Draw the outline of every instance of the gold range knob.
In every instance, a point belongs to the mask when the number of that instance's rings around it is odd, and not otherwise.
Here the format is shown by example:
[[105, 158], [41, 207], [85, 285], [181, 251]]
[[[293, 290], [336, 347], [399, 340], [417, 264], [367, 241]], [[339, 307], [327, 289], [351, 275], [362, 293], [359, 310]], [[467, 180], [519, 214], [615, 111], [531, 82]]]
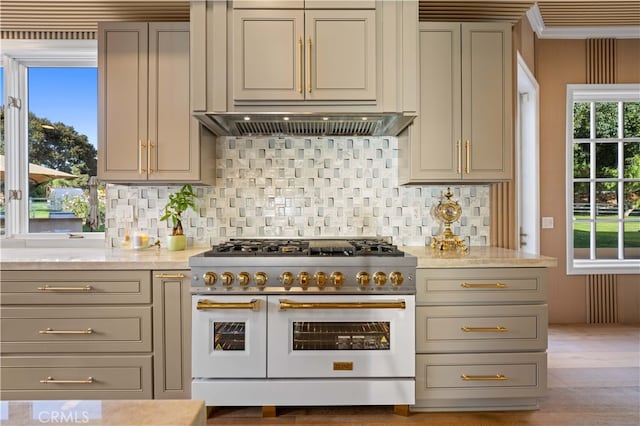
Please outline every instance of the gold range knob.
[[282, 284], [285, 288], [289, 288], [293, 285], [294, 278], [293, 274], [290, 272], [283, 272], [280, 277], [280, 280]]
[[232, 286], [233, 283], [235, 278], [233, 273], [229, 272], [223, 272], [221, 275], [221, 279], [223, 287], [228, 287]]
[[245, 272], [239, 272], [237, 276], [239, 284], [241, 287], [245, 287], [250, 283], [251, 277], [249, 273]]
[[396, 287], [401, 286], [404, 280], [403, 274], [400, 272], [395, 272], [395, 271], [390, 273], [389, 278], [390, 281], [392, 285]]
[[380, 287], [384, 286], [387, 280], [387, 277], [385, 273], [381, 272], [375, 272], [373, 276], [373, 281], [376, 286]]
[[265, 286], [268, 280], [268, 276], [266, 273], [262, 272], [257, 272], [254, 276], [254, 278], [256, 286], [261, 288]]
[[334, 287], [338, 288], [342, 286], [344, 282], [344, 277], [343, 273], [339, 272], [332, 272], [329, 278], [331, 283]]
[[362, 272], [362, 271], [357, 273], [356, 278], [357, 282], [360, 287], [366, 287], [369, 285], [370, 279], [370, 275], [366, 272]]
[[327, 274], [323, 272], [316, 272], [313, 277], [313, 279], [318, 287], [322, 288], [326, 285], [327, 281]]
[[216, 273], [214, 272], [205, 272], [207, 273], [203, 274], [203, 279], [206, 286], [214, 286], [217, 281], [218, 277]]
[[301, 287], [306, 289], [309, 286], [311, 278], [310, 274], [307, 272], [300, 272], [297, 277], [297, 281], [298, 281]]

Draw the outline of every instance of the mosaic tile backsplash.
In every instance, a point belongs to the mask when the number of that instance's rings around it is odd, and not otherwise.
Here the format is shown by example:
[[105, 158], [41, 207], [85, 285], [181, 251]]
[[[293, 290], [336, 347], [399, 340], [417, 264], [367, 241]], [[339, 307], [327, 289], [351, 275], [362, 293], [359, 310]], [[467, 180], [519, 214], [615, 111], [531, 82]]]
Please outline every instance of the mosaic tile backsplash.
[[[220, 138], [216, 147], [216, 186], [196, 186], [198, 211], [186, 211], [183, 223], [189, 246], [209, 246], [231, 238], [262, 238], [391, 237], [394, 244], [402, 245], [428, 245], [432, 237], [441, 231], [441, 226], [430, 214], [432, 207], [442, 199], [447, 186], [399, 186], [397, 179], [397, 138], [391, 137], [349, 138], [240, 138]], [[170, 232], [169, 224], [158, 220], [169, 195], [180, 186], [129, 186], [109, 184], [107, 188], [106, 239], [109, 246], [118, 247], [129, 229], [136, 228], [146, 230], [152, 238], [163, 240]], [[462, 205], [463, 216], [453, 227], [454, 232], [472, 245], [489, 245], [489, 186], [485, 185], [453, 186], [454, 198]], [[125, 205], [134, 207], [135, 222], [121, 214]]]

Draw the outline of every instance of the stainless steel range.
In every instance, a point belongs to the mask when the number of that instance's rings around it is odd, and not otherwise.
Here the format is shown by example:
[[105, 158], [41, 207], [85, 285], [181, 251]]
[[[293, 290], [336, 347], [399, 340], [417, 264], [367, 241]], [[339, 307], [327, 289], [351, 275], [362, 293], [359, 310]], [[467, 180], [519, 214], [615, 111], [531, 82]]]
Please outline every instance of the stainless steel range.
[[192, 397], [213, 406], [342, 405], [394, 405], [398, 411], [405, 412], [408, 404], [414, 404], [415, 374], [415, 283], [416, 259], [383, 240], [370, 239], [266, 240], [231, 240], [189, 259], [192, 275]]

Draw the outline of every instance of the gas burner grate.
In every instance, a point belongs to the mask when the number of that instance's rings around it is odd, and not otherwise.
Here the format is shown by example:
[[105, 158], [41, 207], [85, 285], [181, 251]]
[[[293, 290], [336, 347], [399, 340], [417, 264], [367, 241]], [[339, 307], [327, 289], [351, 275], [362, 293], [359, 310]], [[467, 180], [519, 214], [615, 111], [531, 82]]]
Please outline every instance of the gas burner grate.
[[348, 257], [355, 256], [405, 256], [396, 246], [381, 239], [317, 239], [313, 240], [293, 239], [232, 239], [226, 242], [213, 246], [211, 250], [204, 253], [204, 257], [216, 257], [233, 256], [238, 257], [261, 256], [311, 256], [315, 257], [320, 256]]

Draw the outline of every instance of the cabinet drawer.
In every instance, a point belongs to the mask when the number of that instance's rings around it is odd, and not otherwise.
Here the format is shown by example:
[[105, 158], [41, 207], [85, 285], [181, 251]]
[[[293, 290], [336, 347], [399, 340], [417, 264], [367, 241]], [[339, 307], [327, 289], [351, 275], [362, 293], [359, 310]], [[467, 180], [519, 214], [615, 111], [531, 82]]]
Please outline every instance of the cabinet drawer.
[[416, 306], [416, 349], [418, 353], [447, 352], [479, 352], [488, 351], [492, 352], [545, 350], [547, 346], [547, 332], [548, 322], [547, 305], [516, 305], [508, 306], [499, 305], [495, 306]]
[[473, 303], [477, 304], [486, 303], [543, 302], [547, 301], [547, 273], [546, 268], [484, 268], [428, 269], [417, 269], [417, 289], [416, 300], [417, 304]]
[[2, 400], [19, 399], [27, 400], [36, 399], [150, 399], [152, 395], [151, 355], [139, 355], [135, 356], [37, 356], [3, 357], [0, 378], [0, 396]]
[[2, 305], [15, 304], [79, 304], [132, 303], [151, 303], [151, 288], [149, 271], [107, 271], [3, 271], [0, 287]]
[[3, 353], [30, 352], [42, 353], [69, 352], [145, 352], [152, 351], [151, 306], [136, 307], [125, 306], [123, 307], [51, 307], [47, 308], [33, 307], [6, 307], [2, 309], [1, 340]]
[[416, 356], [416, 405], [423, 405], [431, 399], [497, 398], [542, 397], [546, 389], [547, 353], [534, 353], [460, 354], [420, 355]]

